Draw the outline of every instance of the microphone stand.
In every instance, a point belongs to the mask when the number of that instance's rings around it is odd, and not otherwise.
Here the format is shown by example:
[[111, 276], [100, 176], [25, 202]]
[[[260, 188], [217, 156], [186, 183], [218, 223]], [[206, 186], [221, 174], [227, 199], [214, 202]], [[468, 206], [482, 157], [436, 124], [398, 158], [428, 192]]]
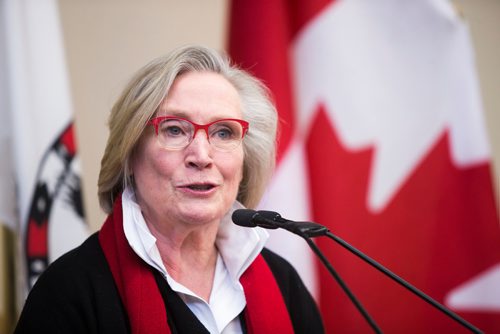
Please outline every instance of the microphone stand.
[[346, 284], [332, 266], [329, 262], [325, 256], [310, 238], [304, 238], [310, 247], [320, 259], [336, 281], [344, 291], [347, 295], [351, 301], [368, 323], [375, 333], [382, 333], [381, 329], [378, 326], [362, 305], [355, 296], [350, 290]]
[[337, 282], [373, 330], [378, 334], [382, 332], [375, 322], [350, 290], [346, 284], [332, 266], [324, 255], [311, 239], [312, 237], [326, 235], [327, 228], [318, 224], [310, 222], [295, 222], [282, 219], [280, 215], [271, 211], [256, 211], [248, 209], [238, 209], [232, 215], [232, 219], [236, 225], [247, 227], [255, 227], [257, 226], [268, 229], [273, 229], [282, 228], [298, 235], [304, 238], [310, 247], [320, 259]]
[[330, 232], [326, 227], [316, 223], [310, 222], [298, 222], [290, 221], [280, 218], [281, 221], [266, 218], [267, 221], [273, 221], [279, 227], [283, 228], [304, 238], [308, 244], [319, 257], [353, 302], [377, 333], [381, 332], [373, 321], [348, 289], [325, 257], [318, 248], [311, 240], [312, 237], [325, 236], [333, 240], [349, 251], [357, 256], [390, 278], [407, 289], [457, 322], [474, 333], [480, 334], [484, 333], [473, 325], [465, 320], [449, 309], [415, 287], [354, 247], [342, 239]]

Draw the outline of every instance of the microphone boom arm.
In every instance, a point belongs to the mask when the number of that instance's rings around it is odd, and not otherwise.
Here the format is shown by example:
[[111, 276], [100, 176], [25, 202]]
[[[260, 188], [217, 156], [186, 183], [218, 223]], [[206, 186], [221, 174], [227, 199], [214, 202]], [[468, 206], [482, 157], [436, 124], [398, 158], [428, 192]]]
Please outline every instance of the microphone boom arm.
[[329, 231], [325, 226], [312, 222], [299, 222], [288, 220], [283, 218], [276, 212], [263, 210], [257, 211], [246, 209], [239, 209], [234, 212], [232, 217], [234, 222], [238, 225], [249, 227], [254, 227], [259, 226], [265, 228], [282, 228], [300, 236], [305, 239], [309, 246], [320, 259], [354, 304], [376, 333], [380, 333], [380, 330], [351, 292], [316, 245], [312, 242], [311, 238], [321, 236], [325, 236], [333, 240], [349, 251], [399, 284], [461, 325], [474, 333], [482, 334], [483, 332], [473, 325], [465, 320], [449, 309], [415, 287], [391, 271]]
[[325, 266], [332, 276], [337, 282], [342, 289], [369, 325], [374, 331], [376, 333], [383, 333], [379, 327], [360, 302], [353, 293], [352, 293], [347, 285], [329, 262], [325, 256], [320, 250], [314, 242], [308, 237], [303, 237], [309, 246], [318, 257]]
[[[270, 211], [258, 211], [263, 222], [285, 229], [304, 238], [312, 249], [317, 254], [340, 285], [349, 296], [355, 305], [371, 325], [375, 322], [365, 316], [366, 312], [360, 306], [356, 299], [351, 298], [352, 293], [344, 288], [345, 284], [339, 280], [338, 274], [332, 272], [333, 268], [327, 264], [326, 259], [314, 243], [310, 242], [309, 238], [321, 236], [325, 236], [333, 240], [349, 251], [363, 260], [417, 296], [472, 332], [480, 334], [484, 333], [476, 327], [459, 316], [454, 312], [400, 277], [376, 261], [366, 255], [339, 237], [330, 232], [325, 226], [312, 222], [297, 222], [284, 219], [277, 213]], [[373, 330], [377, 331], [376, 324]]]
[[259, 211], [252, 215], [251, 219], [256, 225], [267, 228], [269, 225], [273, 228], [279, 227], [289, 231], [302, 237], [307, 243], [312, 250], [318, 257], [325, 266], [335, 280], [375, 333], [380, 334], [382, 331], [360, 302], [346, 284], [330, 263], [326, 257], [311, 239], [313, 237], [322, 236], [326, 236], [329, 231], [325, 226], [312, 222], [297, 222], [284, 219], [277, 213], [270, 211]]

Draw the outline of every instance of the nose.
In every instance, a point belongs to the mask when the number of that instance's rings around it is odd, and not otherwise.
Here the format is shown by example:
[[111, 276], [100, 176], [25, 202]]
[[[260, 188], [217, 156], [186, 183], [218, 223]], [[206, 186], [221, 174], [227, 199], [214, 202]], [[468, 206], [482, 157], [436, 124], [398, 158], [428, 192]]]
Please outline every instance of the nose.
[[208, 140], [208, 136], [205, 131], [197, 131], [191, 143], [187, 146], [185, 150], [186, 154], [185, 161], [187, 166], [189, 167], [201, 169], [208, 167], [212, 164], [212, 150], [211, 145]]

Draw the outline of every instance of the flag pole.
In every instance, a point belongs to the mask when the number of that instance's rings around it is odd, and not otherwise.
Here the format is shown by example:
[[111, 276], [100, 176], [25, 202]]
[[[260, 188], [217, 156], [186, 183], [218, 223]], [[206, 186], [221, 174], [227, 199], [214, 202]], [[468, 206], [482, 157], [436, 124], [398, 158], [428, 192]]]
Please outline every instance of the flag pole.
[[2, 222], [0, 222], [0, 296], [3, 296], [0, 299], [0, 333], [10, 333], [13, 331], [16, 317], [15, 298], [15, 291], [16, 291], [14, 279], [14, 232]]

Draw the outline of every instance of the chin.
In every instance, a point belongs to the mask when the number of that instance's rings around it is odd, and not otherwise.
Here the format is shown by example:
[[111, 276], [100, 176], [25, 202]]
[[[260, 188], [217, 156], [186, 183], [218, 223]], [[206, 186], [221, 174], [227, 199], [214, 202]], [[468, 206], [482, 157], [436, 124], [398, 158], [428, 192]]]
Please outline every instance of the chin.
[[197, 205], [191, 205], [186, 207], [181, 210], [181, 215], [184, 221], [194, 224], [203, 224], [210, 223], [214, 221], [220, 221], [224, 215], [224, 211], [219, 208], [215, 208], [212, 206], [201, 205], [199, 204]]

